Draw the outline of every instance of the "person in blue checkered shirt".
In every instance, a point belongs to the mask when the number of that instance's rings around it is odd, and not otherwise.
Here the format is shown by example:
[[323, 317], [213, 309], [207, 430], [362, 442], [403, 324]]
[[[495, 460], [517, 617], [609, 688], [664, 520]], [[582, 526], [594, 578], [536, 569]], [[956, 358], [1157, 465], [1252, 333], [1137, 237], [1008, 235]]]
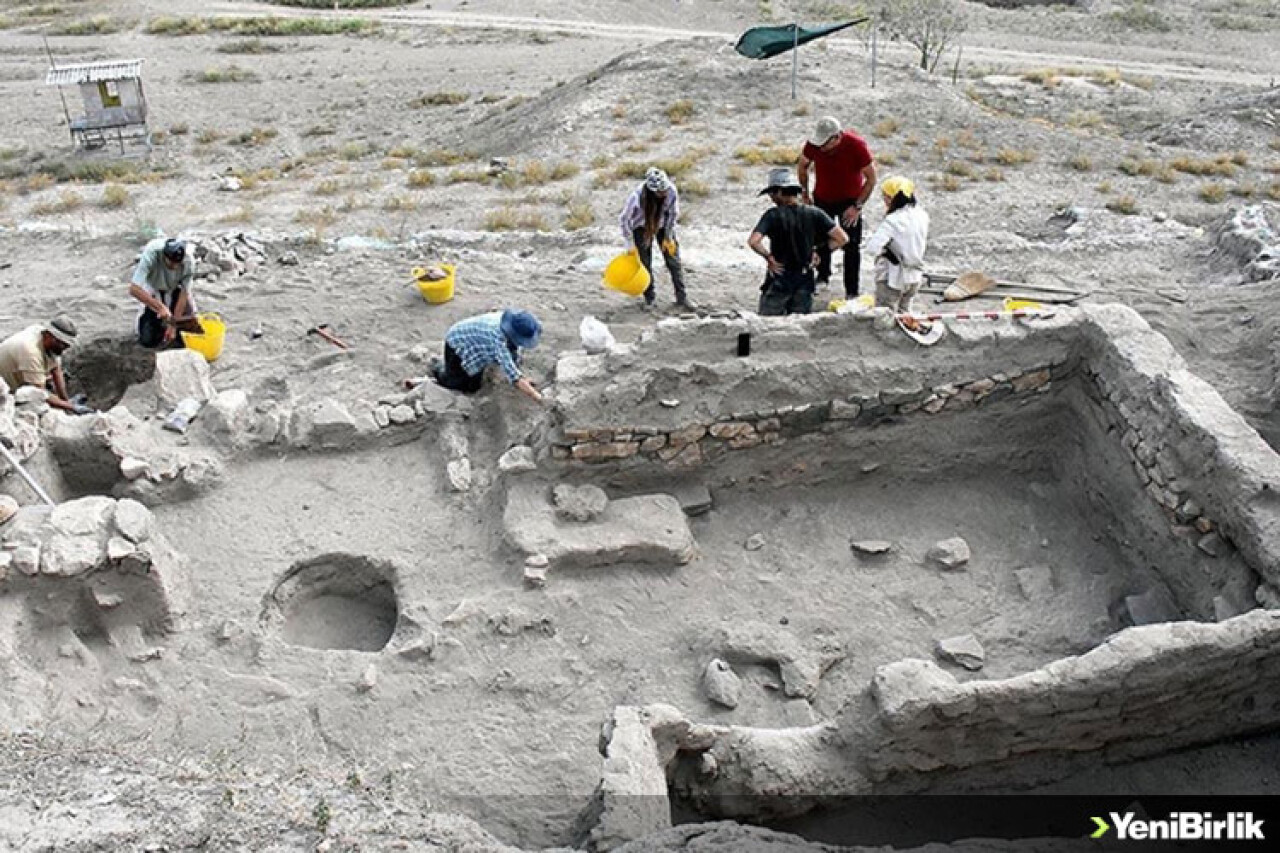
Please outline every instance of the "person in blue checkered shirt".
[[453, 325], [445, 335], [444, 360], [433, 365], [432, 370], [435, 381], [443, 387], [469, 394], [480, 391], [485, 370], [491, 365], [497, 365], [511, 384], [535, 401], [542, 402], [543, 397], [519, 368], [520, 350], [536, 347], [541, 333], [541, 324], [533, 314], [523, 310], [508, 309], [468, 318]]

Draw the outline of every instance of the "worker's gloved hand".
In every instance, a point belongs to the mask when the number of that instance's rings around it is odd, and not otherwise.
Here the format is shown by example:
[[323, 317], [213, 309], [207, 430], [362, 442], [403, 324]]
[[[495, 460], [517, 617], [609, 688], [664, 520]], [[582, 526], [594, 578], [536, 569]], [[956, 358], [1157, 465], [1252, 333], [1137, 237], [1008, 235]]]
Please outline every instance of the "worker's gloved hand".
[[632, 243], [627, 250], [626, 254], [631, 255], [638, 255], [638, 247]]
[[662, 249], [665, 254], [669, 256], [674, 256], [677, 252], [678, 247], [676, 241], [672, 238], [668, 238], [662, 242]]

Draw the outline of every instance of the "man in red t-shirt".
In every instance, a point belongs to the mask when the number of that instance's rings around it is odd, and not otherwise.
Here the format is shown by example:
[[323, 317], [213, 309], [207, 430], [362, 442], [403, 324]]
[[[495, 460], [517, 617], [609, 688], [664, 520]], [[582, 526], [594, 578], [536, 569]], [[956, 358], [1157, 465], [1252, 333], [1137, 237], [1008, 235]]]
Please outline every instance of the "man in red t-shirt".
[[[798, 166], [798, 178], [803, 191], [803, 202], [817, 206], [842, 225], [849, 238], [844, 247], [844, 286], [846, 298], [855, 298], [859, 292], [860, 246], [862, 232], [861, 209], [875, 189], [877, 178], [872, 154], [864, 139], [852, 131], [842, 129], [837, 119], [829, 116], [819, 120], [815, 132], [805, 144]], [[817, 279], [819, 284], [829, 281], [831, 274], [831, 250], [819, 245]], [[812, 195], [809, 189], [809, 174], [811, 165], [817, 176]]]

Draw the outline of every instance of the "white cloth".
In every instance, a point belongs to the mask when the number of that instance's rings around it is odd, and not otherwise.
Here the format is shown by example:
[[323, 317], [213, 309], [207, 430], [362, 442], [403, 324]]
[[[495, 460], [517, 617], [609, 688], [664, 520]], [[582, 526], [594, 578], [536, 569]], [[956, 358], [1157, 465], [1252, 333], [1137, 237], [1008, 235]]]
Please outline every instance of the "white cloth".
[[918, 204], [902, 208], [886, 216], [871, 236], [866, 248], [867, 255], [877, 259], [886, 246], [891, 248], [900, 263], [888, 264], [887, 286], [896, 291], [902, 290], [905, 285], [918, 285], [924, 281], [923, 269], [929, 226], [929, 215]]

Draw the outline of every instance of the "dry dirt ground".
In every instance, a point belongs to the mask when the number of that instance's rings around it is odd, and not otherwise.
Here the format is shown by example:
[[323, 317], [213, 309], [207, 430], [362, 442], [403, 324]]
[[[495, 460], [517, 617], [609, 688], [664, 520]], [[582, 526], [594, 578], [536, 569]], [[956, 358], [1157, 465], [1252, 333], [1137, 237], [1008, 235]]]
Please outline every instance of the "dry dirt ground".
[[[770, 14], [779, 21], [837, 11], [831, 3], [461, 1], [320, 15], [254, 3], [74, 1], [60, 4], [0, 3], [0, 100], [9, 116], [0, 130], [0, 333], [65, 310], [88, 337], [127, 334], [134, 311], [121, 284], [148, 234], [245, 230], [301, 257], [298, 267], [271, 263], [244, 277], [201, 281], [196, 291], [232, 328], [214, 383], [259, 394], [281, 382], [372, 400], [421, 367], [404, 357], [416, 344], [436, 345], [453, 321], [507, 304], [537, 310], [548, 328], [530, 362], [535, 379], [549, 376], [557, 351], [576, 348], [580, 317], [594, 313], [627, 341], [656, 318], [599, 285], [599, 271], [621, 243], [614, 219], [639, 170], [657, 161], [674, 173], [685, 203], [680, 234], [692, 298], [709, 309], [752, 309], [763, 269], [743, 243], [764, 205], [755, 194], [770, 163], [788, 163], [816, 118], [830, 112], [864, 133], [885, 167], [916, 177], [934, 224], [930, 267], [1061, 286], [1133, 305], [1271, 441], [1280, 437], [1274, 397], [1276, 312], [1271, 291], [1214, 254], [1208, 228], [1231, 208], [1280, 196], [1275, 4], [1242, 0], [1153, 1], [1145, 18], [1124, 2], [1008, 11], [967, 3], [973, 21], [956, 74], [922, 75], [901, 46], [886, 47], [873, 89], [863, 36], [847, 34], [803, 49], [796, 100], [790, 99], [787, 61], [750, 62], [732, 52], [734, 34]], [[123, 665], [104, 653], [92, 668], [31, 646], [51, 682], [37, 734], [5, 742], [10, 809], [0, 806], [0, 846], [67, 849], [93, 825], [120, 826], [119, 840], [295, 849], [377, 826], [369, 846], [468, 832], [400, 820], [405, 814], [452, 809], [472, 816], [505, 841], [533, 847], [564, 843], [597, 778], [597, 729], [614, 704], [665, 701], [712, 719], [770, 727], [831, 715], [880, 663], [927, 652], [932, 639], [984, 626], [1004, 639], [988, 648], [988, 674], [1001, 677], [1089, 647], [1115, 628], [1105, 606], [1139, 577], [1096, 532], [1106, 520], [1069, 512], [1048, 472], [960, 472], [927, 484], [862, 482], [856, 488], [776, 491], [744, 484], [694, 527], [705, 557], [679, 572], [620, 570], [559, 575], [549, 591], [530, 596], [500, 544], [499, 511], [486, 499], [448, 497], [437, 449], [418, 443], [376, 454], [262, 459], [236, 467], [218, 493], [157, 511], [166, 534], [189, 555], [200, 605], [161, 662]], [[375, 700], [354, 690], [366, 656], [285, 646], [255, 631], [268, 587], [293, 562], [330, 551], [388, 559], [408, 569], [411, 597], [439, 621], [460, 607], [474, 614], [433, 664], [384, 663]], [[856, 653], [832, 670], [811, 709], [776, 699], [765, 672], [747, 672], [749, 696], [735, 713], [713, 711], [696, 688], [707, 632], [744, 617], [835, 629]], [[47, 36], [56, 63], [143, 56], [156, 147], [103, 181], [103, 156], [72, 156], [41, 34], [104, 15], [94, 34]], [[924, 574], [914, 552], [878, 566], [858, 565], [844, 544], [850, 535], [926, 543], [961, 530], [1001, 568], [1054, 558], [1071, 579], [1060, 614], [1017, 611], [1010, 591]], [[1089, 789], [1269, 791], [1273, 781], [1238, 749], [1226, 748], [1099, 773]], [[188, 18], [278, 15], [367, 21], [358, 34], [263, 36], [220, 29], [174, 35]], [[409, 283], [409, 270], [427, 259], [459, 264], [458, 298], [428, 307]], [[324, 345], [304, 331], [324, 321], [357, 347], [354, 359], [315, 369]], [[148, 823], [129, 810], [151, 775], [177, 787]], [[99, 759], [113, 786], [100, 804], [81, 750]], [[759, 553], [740, 544], [758, 530], [778, 531]], [[281, 833], [236, 815], [276, 814]], [[660, 305], [671, 302], [668, 278], [658, 272]], [[493, 157], [510, 163], [505, 176], [487, 172]], [[1251, 752], [1273, 755], [1277, 745], [1261, 738]], [[1071, 229], [1055, 212], [1076, 208]], [[218, 191], [230, 174], [242, 189]]]

